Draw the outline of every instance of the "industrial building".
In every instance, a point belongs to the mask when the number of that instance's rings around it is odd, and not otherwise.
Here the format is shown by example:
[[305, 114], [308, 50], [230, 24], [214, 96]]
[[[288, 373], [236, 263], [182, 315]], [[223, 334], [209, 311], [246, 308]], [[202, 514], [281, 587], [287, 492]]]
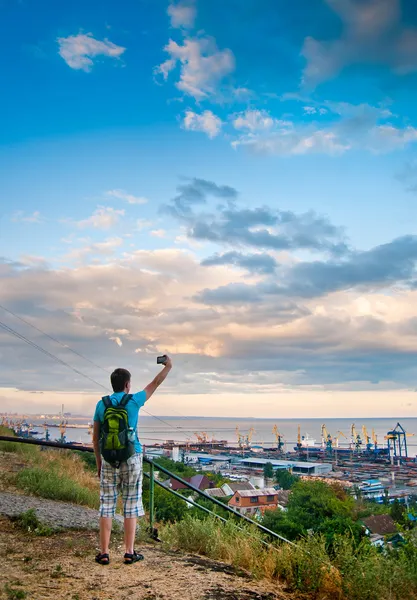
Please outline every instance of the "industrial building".
[[266, 463], [271, 463], [274, 470], [283, 469], [291, 470], [295, 474], [316, 475], [320, 475], [328, 473], [332, 470], [332, 464], [328, 463], [304, 462], [288, 461], [284, 460], [264, 459], [256, 457], [257, 458], [242, 458], [239, 464], [245, 467], [263, 469]]

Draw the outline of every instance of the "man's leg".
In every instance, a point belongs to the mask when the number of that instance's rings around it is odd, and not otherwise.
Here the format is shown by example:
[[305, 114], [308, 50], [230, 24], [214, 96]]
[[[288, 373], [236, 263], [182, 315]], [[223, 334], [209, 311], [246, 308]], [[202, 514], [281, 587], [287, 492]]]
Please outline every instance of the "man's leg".
[[117, 502], [117, 498], [119, 474], [119, 470], [104, 462], [101, 469], [100, 484], [100, 508], [99, 512], [100, 516], [100, 554], [109, 554], [109, 548], [112, 525], [112, 520], [114, 516]]
[[125, 549], [126, 554], [133, 555], [137, 521], [137, 518], [143, 516], [144, 512], [142, 502], [142, 454], [137, 454], [131, 457], [121, 470], [122, 492], [124, 509]]
[[125, 552], [128, 554], [133, 554], [134, 550], [135, 535], [136, 533], [137, 517], [124, 517], [124, 530]]
[[101, 554], [109, 554], [109, 547], [111, 534], [112, 524], [112, 517], [100, 517], [100, 550]]

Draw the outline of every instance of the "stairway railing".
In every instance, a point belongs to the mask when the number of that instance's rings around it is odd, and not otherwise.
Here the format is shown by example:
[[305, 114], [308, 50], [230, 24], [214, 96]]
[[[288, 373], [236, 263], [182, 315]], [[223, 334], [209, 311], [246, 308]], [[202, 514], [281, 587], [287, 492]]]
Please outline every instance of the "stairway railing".
[[[182, 484], [185, 488], [190, 490], [202, 498], [208, 500], [213, 504], [219, 506], [223, 509], [236, 517], [240, 520], [248, 523], [255, 527], [263, 533], [274, 539], [282, 541], [295, 546], [293, 542], [244, 515], [201, 490], [144, 455], [143, 462], [149, 464], [150, 468], [150, 473], [144, 472], [144, 475], [149, 478], [149, 521], [151, 536], [157, 538], [157, 532], [154, 527], [155, 523], [155, 494], [154, 496], [155, 483], [173, 495], [209, 514], [226, 524], [227, 519], [194, 501], [193, 499], [186, 497], [169, 487], [167, 487], [155, 477], [155, 471], [160, 471]], [[53, 441], [39, 440], [32, 438], [23, 438], [0, 435], [0, 441], [28, 444], [47, 447], [93, 453], [94, 451], [91, 446], [75, 445]], [[266, 545], [270, 544], [264, 541]]]

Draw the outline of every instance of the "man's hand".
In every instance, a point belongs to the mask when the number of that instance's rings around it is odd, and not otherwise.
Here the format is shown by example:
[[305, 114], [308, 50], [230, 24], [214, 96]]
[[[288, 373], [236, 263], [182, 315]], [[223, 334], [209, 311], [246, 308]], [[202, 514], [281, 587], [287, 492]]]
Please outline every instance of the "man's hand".
[[101, 470], [102, 466], [101, 459], [100, 462], [97, 462], [97, 473], [99, 480], [101, 476]]
[[166, 369], [170, 370], [172, 369], [172, 362], [169, 356], [166, 356], [166, 361], [164, 367], [164, 368], [168, 368]]
[[146, 400], [148, 400], [165, 379], [172, 368], [172, 362], [169, 356], [166, 356], [166, 361], [164, 366], [161, 372], [156, 376], [152, 382], [145, 387], [146, 396]]

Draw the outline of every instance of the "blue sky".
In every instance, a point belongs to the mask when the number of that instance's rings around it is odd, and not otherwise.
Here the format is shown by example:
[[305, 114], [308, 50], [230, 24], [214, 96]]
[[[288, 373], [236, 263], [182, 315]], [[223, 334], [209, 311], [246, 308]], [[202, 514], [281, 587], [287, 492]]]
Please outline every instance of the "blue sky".
[[[285, 415], [345, 416], [346, 402], [324, 401], [311, 411], [311, 400], [321, 394], [350, 394], [350, 410], [390, 416], [404, 397], [401, 414], [413, 414], [417, 340], [415, 298], [417, 154], [417, 8], [399, 0], [301, 0], [292, 4], [282, 0], [139, 0], [134, 2], [76, 1], [67, 6], [51, 1], [2, 0], [0, 33], [7, 50], [0, 58], [4, 90], [0, 102], [3, 118], [0, 145], [0, 250], [1, 303], [106, 366], [142, 358], [137, 369], [139, 380], [151, 373], [154, 354], [164, 350], [176, 355], [178, 369], [156, 409], [169, 414], [171, 398], [188, 414], [196, 414], [192, 398], [212, 398], [200, 414], [254, 414], [240, 398], [241, 393], [261, 394], [263, 416], [274, 416], [276, 393], [295, 402]], [[58, 402], [59, 394], [74, 392], [73, 405], [88, 411], [95, 391], [56, 368], [45, 383], [45, 360], [13, 340], [13, 354], [6, 333], [0, 336], [4, 365], [0, 374], [1, 396], [9, 405], [19, 389], [44, 392], [44, 407]], [[22, 382], [19, 366], [21, 359], [34, 367]], [[20, 324], [4, 314], [9, 326]]]

